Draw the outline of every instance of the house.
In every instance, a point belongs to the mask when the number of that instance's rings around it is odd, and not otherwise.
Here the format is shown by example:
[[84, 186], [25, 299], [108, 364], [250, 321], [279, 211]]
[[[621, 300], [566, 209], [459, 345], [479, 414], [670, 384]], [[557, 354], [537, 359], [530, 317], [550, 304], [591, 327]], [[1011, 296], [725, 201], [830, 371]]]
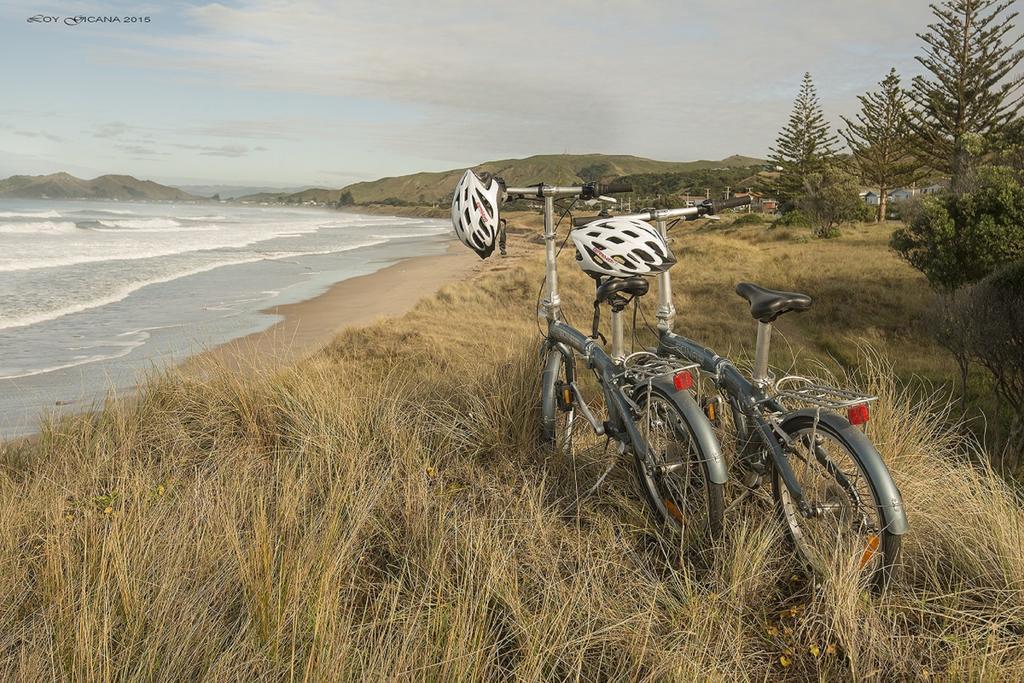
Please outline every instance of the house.
[[[937, 182], [924, 187], [919, 188], [915, 186], [908, 188], [903, 187], [890, 190], [887, 194], [887, 200], [890, 202], [896, 202], [905, 200], [916, 196], [931, 195], [943, 192], [947, 189], [946, 184], [942, 182]], [[872, 190], [860, 192], [859, 196], [867, 205], [877, 206], [879, 203], [879, 194]]]
[[734, 192], [732, 197], [742, 197], [751, 196], [750, 210], [758, 212], [772, 214], [778, 210], [778, 204], [777, 200], [769, 198], [765, 198], [763, 194], [758, 192], [749, 191], [747, 192]]

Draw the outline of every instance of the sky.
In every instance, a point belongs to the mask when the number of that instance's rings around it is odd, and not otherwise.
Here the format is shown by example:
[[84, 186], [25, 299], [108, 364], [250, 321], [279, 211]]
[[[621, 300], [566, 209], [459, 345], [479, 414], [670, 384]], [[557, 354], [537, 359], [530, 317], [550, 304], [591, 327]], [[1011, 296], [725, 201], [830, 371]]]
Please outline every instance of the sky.
[[[804, 72], [811, 71], [826, 114], [834, 124], [857, 110], [856, 95], [873, 87], [893, 66], [907, 79], [917, 73], [921, 42], [916, 36], [931, 20], [927, 0], [616, 0], [520, 0], [509, 2], [447, 0], [164, 2], [0, 2], [0, 176], [67, 171], [78, 176], [123, 173], [167, 183], [209, 183], [339, 187], [358, 180], [474, 165], [484, 161], [546, 153], [631, 154], [665, 160], [719, 159], [732, 154], [765, 156], [787, 117]], [[121, 23], [67, 22], [80, 17], [121, 17]]]

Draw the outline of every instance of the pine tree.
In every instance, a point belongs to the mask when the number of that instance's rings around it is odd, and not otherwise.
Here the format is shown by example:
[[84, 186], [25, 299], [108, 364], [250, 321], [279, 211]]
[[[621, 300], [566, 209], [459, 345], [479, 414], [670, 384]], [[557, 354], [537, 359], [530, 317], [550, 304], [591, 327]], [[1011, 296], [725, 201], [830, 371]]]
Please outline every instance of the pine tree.
[[802, 192], [808, 177], [812, 174], [822, 172], [836, 154], [835, 146], [839, 138], [831, 133], [830, 128], [823, 115], [810, 72], [804, 74], [801, 87], [788, 122], [779, 135], [769, 157], [782, 171], [775, 188], [781, 201], [789, 203]]
[[909, 95], [914, 104], [910, 126], [918, 138], [917, 153], [932, 169], [950, 175], [952, 192], [964, 191], [967, 178], [977, 158], [998, 145], [1011, 131], [1023, 102], [1019, 91], [1023, 78], [1010, 74], [1024, 57], [1024, 52], [1017, 48], [1020, 36], [1006, 42], [1018, 12], [1007, 12], [1016, 0], [946, 0], [940, 5], [930, 5], [937, 22], [928, 25], [928, 33], [916, 34], [926, 44], [924, 56], [916, 57], [931, 76], [915, 76]]
[[861, 110], [854, 120], [842, 116], [847, 129], [839, 131], [852, 151], [854, 164], [862, 183], [879, 188], [879, 202], [876, 221], [885, 221], [887, 194], [892, 189], [912, 183], [920, 177], [919, 164], [912, 156], [913, 138], [909, 127], [906, 107], [907, 95], [901, 86], [900, 79], [894, 68], [879, 84], [880, 90], [859, 95]]

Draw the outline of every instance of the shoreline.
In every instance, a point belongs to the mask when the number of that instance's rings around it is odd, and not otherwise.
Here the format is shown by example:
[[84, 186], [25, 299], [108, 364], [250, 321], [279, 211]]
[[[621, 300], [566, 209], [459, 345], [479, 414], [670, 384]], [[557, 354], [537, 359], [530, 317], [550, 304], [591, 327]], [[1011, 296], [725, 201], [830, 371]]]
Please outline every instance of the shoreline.
[[405, 258], [376, 271], [339, 281], [317, 296], [298, 302], [269, 307], [259, 312], [283, 318], [267, 328], [229, 341], [191, 356], [180, 363], [177, 367], [196, 368], [211, 362], [226, 362], [232, 369], [244, 369], [269, 363], [284, 364], [295, 362], [323, 347], [344, 330], [371, 324], [379, 319], [401, 316], [422, 300], [436, 293], [443, 285], [469, 276], [479, 271], [480, 261], [453, 238], [444, 253]]
[[[259, 312], [281, 318], [266, 328], [195, 352], [165, 366], [166, 370], [197, 372], [211, 365], [222, 364], [235, 371], [294, 363], [324, 347], [344, 330], [371, 324], [382, 318], [399, 317], [413, 308], [422, 300], [431, 296], [446, 284], [472, 276], [480, 271], [481, 263], [472, 252], [464, 248], [452, 237], [443, 253], [402, 258], [373, 272], [338, 281], [313, 297], [296, 302], [268, 307]], [[55, 411], [65, 416], [83, 415], [96, 412], [96, 407], [83, 402], [81, 411], [72, 407], [78, 400], [51, 406], [41, 405], [30, 431], [0, 439], [0, 448], [34, 442], [40, 436], [40, 427], [47, 414]], [[144, 383], [140, 375], [136, 383], [117, 392], [121, 397], [137, 397]]]

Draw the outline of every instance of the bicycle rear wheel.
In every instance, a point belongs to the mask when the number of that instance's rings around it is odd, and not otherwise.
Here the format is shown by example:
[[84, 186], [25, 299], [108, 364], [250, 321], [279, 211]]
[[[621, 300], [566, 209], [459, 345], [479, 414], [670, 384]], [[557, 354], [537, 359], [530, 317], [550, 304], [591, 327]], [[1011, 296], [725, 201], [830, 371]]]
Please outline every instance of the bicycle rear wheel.
[[773, 490], [777, 510], [799, 555], [812, 571], [820, 574], [832, 571], [860, 573], [873, 588], [880, 589], [886, 586], [899, 553], [901, 537], [890, 532], [878, 493], [879, 488], [865, 464], [874, 454], [861, 453], [861, 446], [825, 421], [817, 421], [811, 415], [797, 415], [785, 421], [784, 428], [792, 443], [787, 454], [803, 496], [811, 511], [809, 518], [799, 511], [777, 468], [773, 468]]
[[724, 508], [724, 485], [712, 481], [710, 474], [710, 457], [704, 451], [685, 415], [676, 404], [674, 399], [661, 389], [652, 388], [649, 392], [641, 392], [638, 401], [641, 411], [640, 425], [651, 456], [650, 464], [635, 454], [636, 472], [647, 501], [662, 519], [682, 533], [684, 544], [720, 536], [723, 528]]

